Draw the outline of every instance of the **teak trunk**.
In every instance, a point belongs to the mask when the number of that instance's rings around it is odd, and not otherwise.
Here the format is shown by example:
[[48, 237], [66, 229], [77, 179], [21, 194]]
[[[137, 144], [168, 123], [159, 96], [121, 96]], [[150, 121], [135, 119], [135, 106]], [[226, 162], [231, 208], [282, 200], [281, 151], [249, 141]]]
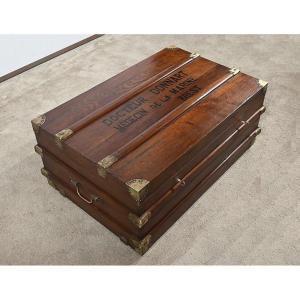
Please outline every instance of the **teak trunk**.
[[42, 156], [44, 167], [41, 171], [52, 185], [92, 216], [116, 234], [142, 255], [199, 197], [214, 182], [250, 147], [260, 130], [258, 126], [260, 116], [265, 110], [263, 103], [267, 87], [267, 83], [240, 72], [237, 68], [229, 68], [206, 59], [195, 53], [191, 53], [178, 48], [166, 48], [108, 80], [39, 117], [31, 121], [38, 143], [34, 149]]

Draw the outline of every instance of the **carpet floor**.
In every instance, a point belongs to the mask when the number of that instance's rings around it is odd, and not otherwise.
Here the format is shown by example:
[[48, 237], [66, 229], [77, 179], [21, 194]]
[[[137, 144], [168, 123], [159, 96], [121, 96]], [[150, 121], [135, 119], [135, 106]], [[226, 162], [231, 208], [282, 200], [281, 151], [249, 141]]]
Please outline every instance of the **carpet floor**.
[[[160, 35], [105, 35], [0, 84], [0, 264], [63, 264], [90, 265], [95, 264], [150, 265], [172, 264], [247, 265], [300, 264], [300, 144], [299, 140], [300, 94], [300, 36], [274, 35]], [[200, 52], [202, 56], [226, 65], [239, 67], [241, 71], [270, 82], [265, 101], [267, 109], [261, 120], [262, 132], [251, 149], [205, 193], [142, 258], [121, 242], [118, 238], [49, 186], [40, 172], [42, 165], [41, 158], [34, 153], [35, 138], [31, 127], [30, 120], [81, 93], [168, 45], [176, 45], [190, 51]]]

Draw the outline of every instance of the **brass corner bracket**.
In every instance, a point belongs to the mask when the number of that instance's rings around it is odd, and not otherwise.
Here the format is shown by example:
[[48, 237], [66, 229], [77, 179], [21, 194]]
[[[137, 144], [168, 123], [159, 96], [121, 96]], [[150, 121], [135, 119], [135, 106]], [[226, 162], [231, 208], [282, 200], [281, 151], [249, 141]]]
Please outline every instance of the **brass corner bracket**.
[[128, 218], [132, 223], [140, 229], [148, 222], [151, 217], [151, 213], [152, 212], [148, 211], [139, 217], [136, 215], [132, 213], [129, 213]]
[[239, 73], [241, 71], [237, 68], [234, 67], [230, 69], [229, 72], [233, 75], [235, 75]]
[[140, 241], [132, 240], [131, 241], [132, 245], [134, 249], [137, 253], [141, 255], [145, 254], [148, 250], [150, 245], [151, 240], [151, 236], [150, 234]]
[[32, 126], [35, 133], [37, 134], [41, 125], [45, 123], [46, 119], [46, 116], [45, 115], [41, 115], [31, 120]]
[[107, 174], [107, 169], [112, 165], [118, 160], [117, 157], [116, 157], [112, 155], [108, 155], [97, 163], [98, 167], [97, 169], [98, 173], [101, 177], [105, 178]]
[[37, 145], [35, 145], [34, 148], [35, 152], [42, 157], [43, 157], [43, 151], [41, 147]]
[[264, 92], [265, 91], [266, 91], [268, 84], [268, 82], [260, 79], [258, 81], [258, 85], [262, 87]]
[[128, 190], [133, 199], [135, 199], [139, 207], [141, 200], [145, 195], [147, 191], [147, 186], [149, 183], [149, 181], [144, 179], [134, 179], [127, 182], [126, 183], [127, 187], [128, 185]]
[[61, 148], [62, 148], [62, 142], [72, 135], [73, 133], [74, 132], [70, 129], [64, 129], [59, 132], [55, 134], [55, 141], [57, 145]]
[[196, 52], [194, 52], [190, 54], [190, 58], [196, 58], [201, 56], [200, 53]]

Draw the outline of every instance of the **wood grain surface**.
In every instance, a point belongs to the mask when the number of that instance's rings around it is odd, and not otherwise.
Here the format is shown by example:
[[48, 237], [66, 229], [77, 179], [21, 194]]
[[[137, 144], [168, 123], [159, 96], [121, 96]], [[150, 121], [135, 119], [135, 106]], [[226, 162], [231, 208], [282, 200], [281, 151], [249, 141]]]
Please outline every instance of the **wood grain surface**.
[[[185, 167], [185, 173], [197, 161], [204, 158], [219, 143], [226, 139], [226, 135], [222, 135], [229, 127], [228, 136], [256, 111], [262, 106], [265, 91], [255, 78], [239, 72], [233, 72], [229, 68], [188, 52], [179, 48], [166, 48], [108, 80], [52, 110], [45, 114], [45, 122], [41, 125], [37, 138], [39, 145], [45, 148], [103, 190], [111, 195], [135, 212], [140, 214], [149, 207], [176, 183], [178, 171]], [[127, 185], [136, 179], [147, 183], [137, 194], [137, 199], [132, 197]], [[57, 146], [55, 135], [64, 130], [68, 130], [73, 133], [62, 142], [63, 148]], [[105, 171], [105, 176], [100, 177], [98, 172], [99, 162], [108, 158], [113, 159]]]

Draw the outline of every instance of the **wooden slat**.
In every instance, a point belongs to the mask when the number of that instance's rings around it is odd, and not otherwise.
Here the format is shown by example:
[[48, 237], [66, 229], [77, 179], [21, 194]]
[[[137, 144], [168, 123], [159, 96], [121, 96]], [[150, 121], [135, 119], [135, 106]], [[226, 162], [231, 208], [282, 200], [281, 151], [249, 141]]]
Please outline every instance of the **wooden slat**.
[[236, 74], [229, 73], [226, 77], [216, 84], [211, 87], [204, 93], [199, 97], [195, 99], [188, 100], [180, 105], [160, 119], [159, 121], [155, 123], [133, 139], [129, 142], [111, 154], [116, 160], [118, 160], [125, 156], [137, 148], [153, 136], [171, 123], [177, 119], [200, 102], [208, 95], [232, 78]]
[[96, 111], [91, 113], [69, 126], [69, 127], [73, 132], [73, 134], [86, 127], [93, 122], [119, 107], [126, 102], [134, 97], [154, 84], [176, 72], [179, 69], [191, 62], [195, 58], [188, 58], [186, 61], [186, 59], [174, 66], [171, 66], [150, 78], [131, 90], [127, 93], [121, 96], [113, 101], [108, 105], [103, 107]]

